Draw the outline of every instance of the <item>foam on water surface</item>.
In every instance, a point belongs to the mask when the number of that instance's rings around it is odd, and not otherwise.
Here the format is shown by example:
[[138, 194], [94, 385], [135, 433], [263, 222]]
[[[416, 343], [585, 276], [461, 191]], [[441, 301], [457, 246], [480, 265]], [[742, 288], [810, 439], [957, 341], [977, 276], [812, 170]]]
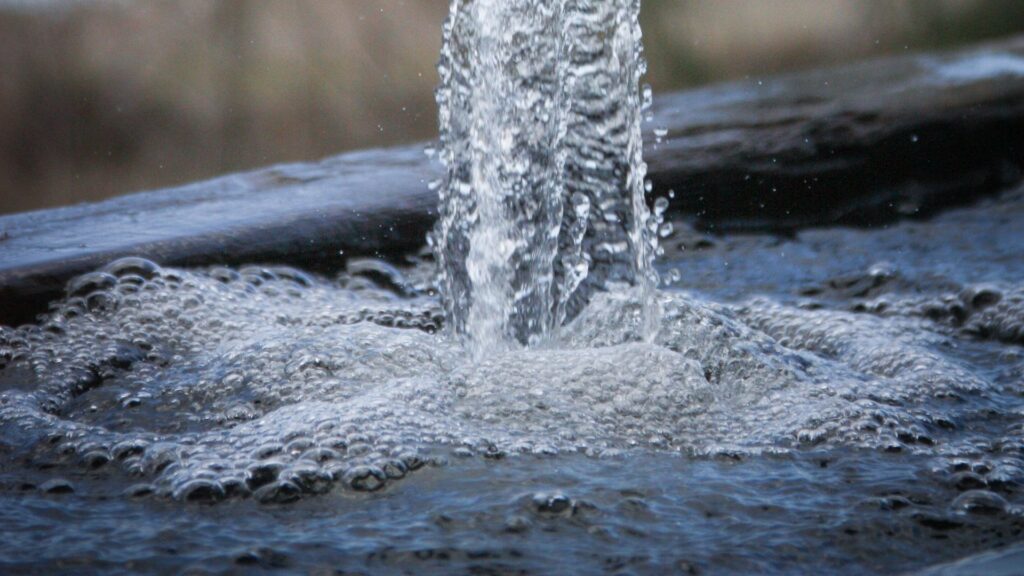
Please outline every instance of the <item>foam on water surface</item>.
[[[614, 571], [647, 562], [652, 573], [695, 569], [688, 562], [663, 564], [680, 553], [681, 528], [703, 522], [709, 542], [692, 542], [719, 569], [757, 544], [733, 569], [743, 572], [775, 570], [810, 550], [817, 565], [854, 571], [887, 546], [918, 562], [923, 536], [900, 534], [908, 519], [878, 519], [879, 512], [905, 509], [916, 530], [948, 531], [984, 516], [964, 549], [1014, 537], [1024, 514], [1011, 500], [1024, 481], [1024, 402], [1021, 395], [1024, 292], [1008, 259], [976, 245], [989, 259], [930, 258], [931, 271], [907, 250], [962, 250], [965, 237], [1002, 238], [1011, 248], [1019, 241], [1012, 212], [979, 210], [974, 222], [985, 234], [951, 234], [940, 218], [910, 235], [902, 224], [884, 232], [818, 231], [826, 242], [791, 241], [797, 260], [774, 239], [727, 245], [717, 258], [691, 259], [683, 280], [705, 295], [657, 290], [653, 259], [674, 228], [663, 224], [665, 198], [648, 203], [640, 131], [651, 93], [639, 84], [644, 69], [637, 0], [453, 0], [440, 67], [441, 159], [446, 167], [432, 261], [401, 267], [374, 260], [355, 260], [333, 281], [288, 268], [175, 270], [131, 257], [70, 281], [66, 295], [36, 324], [0, 331], [0, 486], [38, 491], [3, 517], [19, 521], [53, 512], [36, 500], [76, 491], [64, 475], [123, 491], [124, 499], [71, 500], [78, 513], [117, 508], [137, 526], [153, 525], [144, 508], [170, 499], [209, 502], [232, 498], [282, 504], [331, 491], [376, 491], [425, 467], [451, 467], [380, 499], [329, 497], [288, 507], [257, 507], [275, 527], [301, 531], [298, 549], [320, 536], [318, 503], [351, 505], [332, 525], [368, 566], [428, 559], [460, 562], [524, 558], [510, 543], [539, 525], [543, 534], [525, 542], [562, 562]], [[459, 544], [432, 557], [419, 550], [394, 553], [397, 536]], [[238, 527], [217, 526], [212, 540], [188, 533], [170, 540], [208, 547], [240, 538]], [[882, 253], [905, 259], [903, 269], [883, 262], [847, 278], [852, 260]], [[158, 535], [124, 538], [144, 547], [124, 554], [131, 562], [151, 554]], [[994, 282], [964, 286], [949, 271], [983, 270]], [[849, 554], [818, 526], [829, 521], [853, 538]], [[234, 561], [274, 566], [278, 554], [261, 548]], [[15, 561], [33, 564], [39, 548], [21, 541]], [[552, 483], [583, 495], [526, 490]], [[275, 537], [259, 531], [242, 539], [264, 544]], [[482, 541], [501, 542], [497, 553], [476, 548]], [[929, 488], [917, 491], [908, 480], [924, 478]], [[131, 497], [159, 496], [137, 508]], [[46, 539], [63, 537], [43, 521]], [[858, 537], [862, 516], [874, 522]]]
[[971, 408], [998, 403], [998, 388], [940, 351], [950, 340], [918, 317], [882, 318], [840, 311], [806, 310], [761, 298], [730, 307], [674, 292], [660, 293], [661, 322], [654, 340], [643, 338], [643, 307], [635, 291], [599, 294], [565, 330], [561, 343], [472, 357], [457, 343], [437, 333], [441, 321], [438, 301], [422, 294], [399, 295], [379, 287], [361, 275], [330, 281], [289, 269], [175, 270], [130, 258], [71, 282], [68, 295], [41, 324], [3, 330], [0, 351], [5, 366], [0, 376], [0, 443], [61, 467], [118, 467], [143, 483], [133, 488], [185, 499], [212, 499], [253, 494], [262, 501], [283, 501], [340, 485], [372, 491], [425, 465], [472, 454], [487, 457], [580, 452], [597, 458], [632, 450], [714, 456], [785, 452], [806, 447], [842, 446], [948, 455], [949, 429], [964, 419], [964, 398], [972, 397]]

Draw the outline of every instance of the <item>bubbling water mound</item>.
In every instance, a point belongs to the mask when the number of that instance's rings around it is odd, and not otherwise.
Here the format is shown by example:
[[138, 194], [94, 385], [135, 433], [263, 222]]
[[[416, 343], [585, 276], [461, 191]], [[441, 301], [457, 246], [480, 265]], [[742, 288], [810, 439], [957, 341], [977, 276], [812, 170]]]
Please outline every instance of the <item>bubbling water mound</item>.
[[442, 464], [447, 456], [582, 453], [600, 457], [635, 449], [698, 455], [735, 455], [785, 451], [824, 444], [940, 453], [945, 433], [960, 418], [958, 398], [993, 394], [992, 385], [965, 367], [935, 352], [947, 338], [925, 328], [925, 321], [795, 308], [760, 299], [730, 308], [672, 292], [658, 295], [661, 321], [656, 338], [646, 340], [640, 290], [599, 294], [564, 331], [560, 343], [472, 358], [457, 343], [436, 333], [441, 315], [437, 301], [418, 292], [383, 263], [358, 269], [389, 273], [390, 291], [357, 274], [330, 281], [283, 268], [171, 270], [140, 259], [126, 259], [70, 282], [67, 295], [40, 324], [0, 331], [0, 443], [58, 466], [117, 467], [142, 482], [129, 489], [131, 495], [150, 492], [187, 500], [214, 500], [237, 495], [277, 503], [341, 486], [372, 491], [426, 464]]
[[966, 286], [961, 290], [940, 295], [909, 297], [901, 295], [885, 295], [855, 304], [853, 309], [886, 317], [907, 316], [925, 318], [978, 338], [991, 339], [1014, 344], [1024, 344], [1024, 285], [979, 284]]

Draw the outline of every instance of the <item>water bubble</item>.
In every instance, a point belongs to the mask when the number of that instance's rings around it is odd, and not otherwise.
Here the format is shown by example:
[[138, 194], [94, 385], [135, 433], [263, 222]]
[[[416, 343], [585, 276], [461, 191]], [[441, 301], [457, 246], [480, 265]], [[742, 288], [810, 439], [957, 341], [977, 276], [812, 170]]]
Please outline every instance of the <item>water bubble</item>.
[[953, 475], [950, 481], [958, 490], [965, 491], [980, 489], [988, 487], [984, 477], [974, 472], [968, 471], [963, 471]]
[[259, 502], [265, 504], [286, 504], [296, 501], [302, 497], [302, 491], [298, 486], [289, 482], [274, 482], [260, 488], [253, 493], [253, 498]]
[[385, 475], [390, 479], [401, 479], [408, 473], [409, 469], [402, 460], [396, 460], [392, 459], [382, 463], [381, 468]]
[[130, 498], [138, 498], [150, 495], [154, 493], [154, 487], [148, 483], [138, 483], [131, 486], [124, 490], [123, 494]]
[[565, 495], [560, 493], [539, 493], [532, 496], [532, 503], [535, 510], [542, 515], [555, 516], [571, 516], [576, 510], [577, 505], [572, 499]]
[[129, 439], [116, 444], [112, 447], [110, 452], [112, 457], [118, 460], [124, 460], [129, 457], [142, 455], [149, 443], [139, 439]]
[[279, 476], [279, 481], [296, 485], [305, 493], [318, 494], [326, 492], [330, 487], [334, 479], [331, 473], [322, 469], [313, 462], [305, 462], [299, 461], [282, 470]]
[[309, 450], [302, 454], [301, 459], [321, 463], [332, 460], [336, 460], [340, 458], [340, 453], [332, 449], [323, 447], [318, 447]]
[[119, 278], [123, 281], [127, 278], [131, 278], [133, 282], [142, 279], [143, 281], [152, 279], [162, 271], [161, 267], [152, 261], [143, 258], [135, 257], [126, 257], [114, 261], [102, 268], [102, 272], [107, 273]]
[[654, 205], [654, 214], [660, 217], [666, 212], [669, 207], [669, 202], [667, 198], [663, 197], [660, 197], [655, 200]]
[[219, 501], [226, 497], [226, 492], [219, 482], [206, 479], [197, 479], [186, 482], [174, 491], [173, 495], [174, 499], [191, 502], [204, 502], [209, 503]]
[[100, 450], [96, 450], [87, 453], [82, 456], [82, 462], [87, 468], [95, 469], [106, 465], [110, 460], [110, 456], [104, 451]]
[[648, 84], [644, 84], [641, 90], [642, 94], [642, 98], [641, 109], [646, 110], [650, 109], [653, 105], [653, 88]]
[[522, 533], [528, 531], [531, 526], [530, 518], [520, 515], [514, 515], [507, 519], [504, 524], [504, 531], [511, 533]]
[[66, 290], [68, 297], [86, 297], [92, 294], [102, 294], [117, 285], [117, 277], [107, 272], [93, 272], [77, 277], [69, 282]]
[[1003, 497], [993, 492], [985, 490], [970, 490], [959, 495], [954, 501], [951, 506], [954, 511], [969, 514], [999, 514], [1005, 512], [1008, 508], [1008, 503]]
[[375, 491], [383, 487], [387, 480], [387, 476], [384, 471], [375, 466], [363, 465], [354, 467], [345, 472], [342, 478], [343, 484], [357, 491]]
[[44, 482], [44, 483], [39, 486], [39, 491], [48, 494], [66, 494], [75, 492], [75, 489], [71, 482], [62, 478], [54, 478]]

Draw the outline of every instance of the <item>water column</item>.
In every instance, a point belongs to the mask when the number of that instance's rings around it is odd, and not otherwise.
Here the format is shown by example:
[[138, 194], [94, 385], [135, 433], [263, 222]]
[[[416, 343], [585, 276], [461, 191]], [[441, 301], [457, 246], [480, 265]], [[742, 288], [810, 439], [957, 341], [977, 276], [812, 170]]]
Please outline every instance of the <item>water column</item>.
[[569, 68], [569, 115], [565, 141], [562, 203], [568, 208], [563, 215], [556, 269], [557, 324], [574, 317], [595, 292], [625, 286], [639, 287], [644, 304], [648, 304], [657, 281], [653, 268], [657, 238], [645, 199], [646, 165], [643, 160], [641, 124], [644, 111], [649, 107], [649, 91], [641, 92], [640, 81], [646, 71], [639, 20], [640, 0], [566, 0]]
[[444, 35], [438, 94], [442, 160], [447, 172], [440, 186], [440, 220], [432, 238], [441, 273], [441, 288], [449, 328], [483, 351], [542, 341], [581, 309], [595, 291], [624, 286], [652, 287], [649, 216], [644, 197], [644, 173], [640, 127], [643, 103], [638, 81], [643, 72], [637, 0], [453, 0]]

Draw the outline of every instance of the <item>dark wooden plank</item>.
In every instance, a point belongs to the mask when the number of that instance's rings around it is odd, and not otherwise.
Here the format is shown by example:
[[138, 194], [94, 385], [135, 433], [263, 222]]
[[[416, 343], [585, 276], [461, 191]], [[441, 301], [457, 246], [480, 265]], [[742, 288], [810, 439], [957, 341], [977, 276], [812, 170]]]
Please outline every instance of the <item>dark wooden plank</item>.
[[253, 263], [290, 263], [327, 273], [344, 264], [345, 256], [392, 255], [419, 249], [436, 215], [436, 199], [427, 191], [431, 170], [421, 147], [350, 153], [316, 163], [283, 165], [172, 189], [131, 195], [104, 202], [2, 217], [0, 226], [0, 323], [12, 324], [31, 320], [48, 302], [60, 296], [67, 280], [125, 255], [139, 255], [167, 265], [188, 266]]
[[[998, 190], [1020, 179], [1024, 158], [1024, 37], [954, 53], [890, 58], [839, 68], [711, 87], [659, 97], [647, 130], [647, 158], [658, 195], [675, 189], [674, 211], [692, 216], [699, 227], [724, 229], [781, 228], [831, 223], [869, 223], [926, 213]], [[127, 196], [100, 203], [0, 217], [0, 323], [12, 324], [30, 320], [61, 293], [66, 280], [124, 255], [142, 255], [164, 264], [186, 266], [255, 262], [291, 264], [328, 273], [344, 266], [344, 255], [396, 255], [419, 248], [434, 219], [436, 198], [426, 184], [440, 174], [418, 146], [347, 154], [314, 163], [278, 166], [172, 189]], [[656, 142], [655, 127], [668, 128], [668, 138]]]
[[888, 58], [842, 67], [713, 87], [661, 97], [653, 123], [670, 129], [667, 140], [657, 145], [648, 134], [647, 157], [656, 187], [678, 191], [673, 210], [696, 215], [700, 226], [720, 228], [776, 228], [832, 223], [870, 224], [902, 216], [922, 215], [1005, 188], [1021, 178], [1024, 152], [1024, 36], [955, 53]]

